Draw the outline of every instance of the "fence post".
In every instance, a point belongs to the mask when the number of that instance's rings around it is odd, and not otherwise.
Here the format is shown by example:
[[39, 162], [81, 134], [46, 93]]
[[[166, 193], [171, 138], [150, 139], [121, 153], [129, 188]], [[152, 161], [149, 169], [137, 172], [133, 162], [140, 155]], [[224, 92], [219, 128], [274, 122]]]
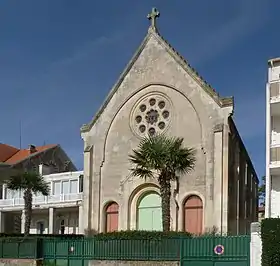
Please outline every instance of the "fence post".
[[43, 258], [43, 240], [40, 236], [40, 238], [37, 238], [36, 241], [36, 259], [38, 259], [42, 260]]
[[180, 254], [180, 265], [183, 265], [184, 253], [184, 243], [185, 237], [184, 239], [181, 235], [180, 238], [180, 252], [179, 250]]
[[250, 252], [250, 266], [261, 266], [262, 250], [261, 230], [261, 227], [259, 222], [253, 222], [255, 223], [251, 223], [251, 233]]

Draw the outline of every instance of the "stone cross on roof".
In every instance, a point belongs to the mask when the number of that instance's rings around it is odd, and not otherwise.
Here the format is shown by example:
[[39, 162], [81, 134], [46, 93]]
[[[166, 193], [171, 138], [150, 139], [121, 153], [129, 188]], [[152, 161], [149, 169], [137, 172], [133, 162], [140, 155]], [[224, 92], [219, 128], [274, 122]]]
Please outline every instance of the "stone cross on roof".
[[151, 14], [150, 12], [147, 16], [147, 17], [151, 22], [151, 27], [154, 29], [156, 29], [156, 20], [160, 15], [159, 11], [155, 8], [152, 8]]

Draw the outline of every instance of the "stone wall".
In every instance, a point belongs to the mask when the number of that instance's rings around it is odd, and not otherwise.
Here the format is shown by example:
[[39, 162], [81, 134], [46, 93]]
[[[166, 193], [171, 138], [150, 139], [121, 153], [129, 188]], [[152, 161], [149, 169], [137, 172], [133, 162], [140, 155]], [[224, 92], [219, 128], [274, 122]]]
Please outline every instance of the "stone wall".
[[172, 261], [102, 261], [104, 260], [99, 261], [95, 260], [97, 261], [91, 261], [89, 264], [89, 266], [131, 266], [141, 266], [179, 266], [180, 264], [180, 262]]
[[250, 253], [250, 266], [261, 266], [262, 250], [261, 230], [261, 229], [259, 221], [251, 224], [251, 234]]

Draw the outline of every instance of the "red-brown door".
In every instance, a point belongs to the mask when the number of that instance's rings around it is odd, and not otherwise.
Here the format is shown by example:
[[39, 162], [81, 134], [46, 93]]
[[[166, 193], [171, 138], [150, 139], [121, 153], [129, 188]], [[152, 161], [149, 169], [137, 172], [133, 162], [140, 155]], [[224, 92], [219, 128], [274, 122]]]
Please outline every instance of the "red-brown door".
[[195, 234], [200, 234], [202, 233], [203, 213], [203, 204], [201, 199], [197, 196], [190, 196], [186, 201], [184, 207], [184, 227], [185, 231]]
[[117, 231], [118, 229], [118, 213], [119, 207], [117, 203], [112, 203], [107, 207], [106, 212], [106, 232], [110, 232]]

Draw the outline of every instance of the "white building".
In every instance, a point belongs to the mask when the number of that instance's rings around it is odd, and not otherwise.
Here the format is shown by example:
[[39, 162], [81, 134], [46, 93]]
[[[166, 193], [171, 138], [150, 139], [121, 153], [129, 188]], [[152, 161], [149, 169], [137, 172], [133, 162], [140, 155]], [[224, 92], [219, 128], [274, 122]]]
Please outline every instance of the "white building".
[[279, 206], [280, 198], [280, 85], [280, 58], [276, 58], [268, 61], [268, 81], [266, 87], [266, 198], [265, 213], [265, 217], [276, 217], [280, 216], [280, 204]]
[[[83, 234], [82, 221], [83, 214], [82, 209], [83, 183], [83, 171], [78, 171], [74, 172], [67, 172], [43, 175], [50, 186], [50, 195], [47, 197], [40, 195], [33, 195], [33, 212], [32, 216], [31, 229], [30, 233], [35, 234]], [[23, 193], [19, 191], [10, 191], [3, 184], [0, 202], [0, 224], [1, 232], [10, 233], [17, 233], [24, 232], [24, 209]], [[40, 165], [40, 173], [45, 173], [46, 169]]]

